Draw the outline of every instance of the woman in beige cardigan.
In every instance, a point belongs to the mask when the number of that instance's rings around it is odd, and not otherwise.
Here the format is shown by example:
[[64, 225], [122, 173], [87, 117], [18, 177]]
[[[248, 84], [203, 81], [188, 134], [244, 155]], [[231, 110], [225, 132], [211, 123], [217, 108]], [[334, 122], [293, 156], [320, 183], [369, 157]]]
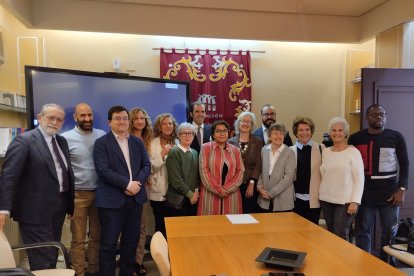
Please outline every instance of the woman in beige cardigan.
[[304, 117], [297, 117], [293, 122], [292, 130], [297, 139], [296, 143], [291, 147], [295, 153], [296, 161], [295, 163], [296, 169], [294, 184], [296, 198], [294, 212], [307, 219], [317, 224], [319, 223], [320, 213], [321, 212], [319, 200], [319, 188], [321, 180], [320, 166], [322, 161], [321, 156], [322, 151], [325, 147], [311, 140], [315, 129], [315, 124], [310, 118]]
[[286, 134], [286, 129], [283, 125], [275, 123], [270, 126], [267, 131], [268, 136], [271, 143], [262, 149], [262, 172], [257, 185], [259, 194], [258, 203], [263, 212], [270, 212], [291, 211], [294, 207], [294, 201], [295, 197], [294, 190], [293, 181], [295, 170], [295, 158], [293, 150], [282, 143]]

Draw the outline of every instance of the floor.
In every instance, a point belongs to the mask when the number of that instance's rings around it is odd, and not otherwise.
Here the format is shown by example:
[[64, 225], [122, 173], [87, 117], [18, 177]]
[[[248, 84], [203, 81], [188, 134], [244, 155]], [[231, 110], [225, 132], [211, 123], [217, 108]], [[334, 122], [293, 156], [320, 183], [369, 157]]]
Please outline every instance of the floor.
[[[146, 276], [160, 276], [160, 274], [157, 267], [155, 263], [152, 259], [149, 251], [145, 253], [144, 260], [144, 265], [147, 270], [147, 272]], [[24, 268], [29, 269], [28, 259], [26, 257], [20, 264], [19, 266]], [[63, 268], [64, 266], [63, 260], [60, 257], [57, 265], [58, 269], [59, 267]], [[119, 274], [118, 268], [117, 270], [117, 274]]]

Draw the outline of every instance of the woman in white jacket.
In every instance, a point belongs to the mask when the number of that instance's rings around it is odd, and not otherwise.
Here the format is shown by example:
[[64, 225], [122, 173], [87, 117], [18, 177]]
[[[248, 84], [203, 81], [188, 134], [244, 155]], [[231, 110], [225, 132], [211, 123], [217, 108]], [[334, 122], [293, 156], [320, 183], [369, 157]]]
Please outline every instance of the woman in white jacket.
[[322, 180], [319, 191], [319, 196], [321, 208], [329, 231], [346, 240], [349, 241], [349, 232], [353, 221], [356, 215], [362, 196], [364, 185], [364, 170], [363, 161], [360, 152], [354, 147], [347, 144], [347, 138], [349, 130], [349, 125], [344, 118], [336, 117], [329, 122], [329, 134], [333, 142], [333, 146], [323, 150], [321, 170]]
[[150, 144], [150, 152], [149, 152], [151, 164], [151, 174], [149, 178], [149, 182], [150, 186], [149, 193], [150, 204], [153, 210], [155, 221], [155, 231], [160, 231], [166, 237], [164, 218], [167, 214], [167, 209], [165, 205], [166, 195], [168, 187], [168, 178], [166, 164], [166, 159], [170, 150], [177, 142], [177, 124], [173, 116], [168, 113], [163, 113], [156, 117], [154, 128], [154, 137]]

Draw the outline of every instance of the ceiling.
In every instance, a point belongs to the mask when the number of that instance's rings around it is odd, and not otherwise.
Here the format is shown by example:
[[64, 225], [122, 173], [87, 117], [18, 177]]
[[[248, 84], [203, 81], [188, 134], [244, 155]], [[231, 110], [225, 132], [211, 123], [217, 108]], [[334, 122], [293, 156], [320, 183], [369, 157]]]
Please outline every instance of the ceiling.
[[402, 23], [410, 21], [414, 18], [414, 1], [400, 0], [242, 0], [114, 0], [0, 0], [0, 4], [8, 10], [29, 28], [41, 29], [141, 34], [238, 39], [249, 39], [279, 41], [349, 42], [354, 43], [371, 38], [379, 33]]
[[128, 5], [149, 5], [166, 6], [186, 8], [196, 8], [209, 9], [228, 10], [251, 11], [260, 11], [276, 13], [284, 13], [307, 14], [322, 15], [349, 16], [358, 17], [386, 2], [386, 0], [258, 0], [254, 1], [250, 0], [210, 0], [206, 1], [180, 0], [86, 0], [83, 2], [99, 2]]

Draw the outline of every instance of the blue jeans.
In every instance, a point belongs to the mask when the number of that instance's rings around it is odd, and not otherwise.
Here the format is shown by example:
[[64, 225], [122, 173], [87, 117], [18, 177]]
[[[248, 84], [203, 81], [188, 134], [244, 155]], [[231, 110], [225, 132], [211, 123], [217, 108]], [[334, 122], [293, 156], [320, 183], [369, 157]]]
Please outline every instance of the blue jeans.
[[336, 204], [324, 201], [320, 201], [321, 208], [325, 219], [328, 230], [338, 236], [348, 241], [349, 241], [349, 234], [351, 227], [353, 221], [356, 215], [349, 215], [347, 212], [350, 203], [344, 204]]
[[372, 244], [371, 242], [374, 231], [374, 224], [376, 217], [377, 210], [379, 215], [380, 220], [381, 230], [381, 243], [380, 258], [385, 261], [387, 261], [388, 255], [382, 250], [383, 246], [388, 245], [391, 233], [390, 230], [392, 225], [398, 221], [399, 211], [399, 207], [387, 206], [380, 206], [374, 205], [362, 204], [359, 209], [356, 220], [356, 245], [360, 248], [370, 253], [371, 253]]

